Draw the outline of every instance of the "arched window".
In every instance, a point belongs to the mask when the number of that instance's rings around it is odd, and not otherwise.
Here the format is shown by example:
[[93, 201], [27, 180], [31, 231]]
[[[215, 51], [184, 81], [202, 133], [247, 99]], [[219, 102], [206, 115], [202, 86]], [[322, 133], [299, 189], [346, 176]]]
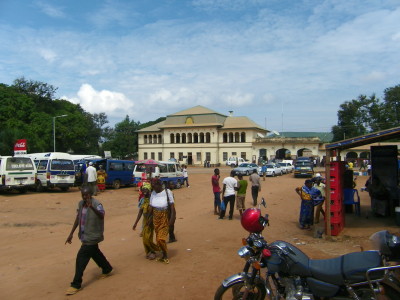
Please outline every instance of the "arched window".
[[234, 137], [232, 132], [230, 132], [229, 135], [229, 143], [233, 143], [234, 141]]
[[247, 133], [243, 132], [241, 134], [241, 141], [242, 143], [246, 142], [246, 134]]
[[237, 131], [235, 134], [235, 143], [236, 143], [240, 142], [239, 135], [239, 134]]
[[186, 143], [186, 135], [184, 132], [182, 135], [182, 143]]
[[172, 132], [170, 135], [170, 143], [173, 143], [171, 144], [175, 143], [175, 140], [174, 135]]
[[162, 144], [162, 136], [160, 133], [158, 136], [158, 143], [161, 144]]
[[204, 133], [202, 133], [204, 132], [200, 133], [200, 143], [204, 143]]
[[194, 141], [192, 142], [196, 143], [200, 142], [198, 140], [198, 133], [194, 133]]
[[223, 133], [223, 143], [227, 143], [228, 141], [228, 134], [227, 133]]
[[144, 135], [144, 144], [147, 144], [148, 142], [148, 140], [147, 135]]
[[153, 141], [156, 145], [158, 141], [157, 140], [157, 135], [153, 135]]
[[188, 133], [188, 143], [192, 143], [193, 142], [192, 137], [192, 133]]
[[180, 135], [178, 132], [176, 135], [176, 143], [180, 143], [181, 142], [180, 139]]
[[208, 131], [206, 134], [206, 143], [210, 143], [210, 134]]
[[152, 135], [149, 135], [149, 144], [152, 144]]

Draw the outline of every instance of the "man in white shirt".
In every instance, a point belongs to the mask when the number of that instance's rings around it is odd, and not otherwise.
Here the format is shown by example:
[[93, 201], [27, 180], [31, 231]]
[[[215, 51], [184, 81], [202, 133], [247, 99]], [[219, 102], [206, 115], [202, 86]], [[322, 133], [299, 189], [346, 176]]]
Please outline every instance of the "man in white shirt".
[[230, 176], [223, 179], [223, 188], [222, 192], [225, 209], [221, 209], [219, 219], [223, 219], [224, 218], [228, 202], [230, 205], [229, 216], [229, 220], [232, 220], [233, 216], [235, 200], [235, 192], [237, 188], [237, 181], [234, 177], [235, 175], [234, 171], [231, 171]]
[[91, 191], [92, 195], [96, 196], [97, 194], [97, 171], [95, 167], [93, 167], [93, 163], [91, 162], [89, 162], [89, 166], [86, 170], [87, 178], [88, 185]]

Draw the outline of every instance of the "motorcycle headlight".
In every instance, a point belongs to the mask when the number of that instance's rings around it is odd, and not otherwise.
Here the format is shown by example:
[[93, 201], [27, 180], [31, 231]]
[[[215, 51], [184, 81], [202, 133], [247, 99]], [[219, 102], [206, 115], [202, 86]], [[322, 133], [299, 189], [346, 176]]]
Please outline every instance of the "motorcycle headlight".
[[248, 247], [244, 246], [246, 247], [241, 247], [238, 251], [238, 255], [241, 257], [246, 259], [252, 255], [252, 252]]

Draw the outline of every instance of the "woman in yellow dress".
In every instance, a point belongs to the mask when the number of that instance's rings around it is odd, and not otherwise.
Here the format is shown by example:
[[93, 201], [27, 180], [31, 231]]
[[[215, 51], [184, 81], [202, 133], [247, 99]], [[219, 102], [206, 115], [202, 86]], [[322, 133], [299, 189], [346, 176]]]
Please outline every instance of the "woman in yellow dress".
[[105, 170], [104, 171], [102, 164], [101, 166], [100, 164], [99, 169], [97, 172], [97, 186], [99, 191], [103, 192], [105, 189], [105, 184], [107, 176], [107, 174]]

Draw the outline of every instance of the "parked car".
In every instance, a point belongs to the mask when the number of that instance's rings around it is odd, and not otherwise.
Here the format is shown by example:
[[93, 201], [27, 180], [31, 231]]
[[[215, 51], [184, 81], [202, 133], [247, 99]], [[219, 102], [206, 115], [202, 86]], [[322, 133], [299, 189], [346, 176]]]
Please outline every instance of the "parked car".
[[226, 165], [228, 166], [235, 167], [240, 165], [241, 164], [246, 162], [243, 158], [239, 157], [229, 157], [227, 161], [226, 160]]
[[243, 175], [248, 175], [252, 174], [254, 170], [258, 171], [258, 167], [257, 164], [253, 163], [242, 163], [237, 167], [233, 169], [233, 171], [235, 174], [236, 175], [242, 174]]
[[294, 168], [294, 177], [313, 177], [314, 172], [313, 169], [313, 165], [311, 162], [303, 161], [297, 161]]
[[282, 162], [278, 163], [281, 167], [283, 170], [283, 171], [285, 174], [292, 173], [294, 168], [292, 164], [288, 163], [287, 163]]
[[[282, 175], [282, 169], [275, 164], [271, 163], [270, 164], [266, 164], [266, 168], [267, 168], [266, 172], [266, 176], [271, 176], [273, 177], [278, 175]], [[260, 166], [258, 169], [259, 175], [262, 175], [261, 168]]]

